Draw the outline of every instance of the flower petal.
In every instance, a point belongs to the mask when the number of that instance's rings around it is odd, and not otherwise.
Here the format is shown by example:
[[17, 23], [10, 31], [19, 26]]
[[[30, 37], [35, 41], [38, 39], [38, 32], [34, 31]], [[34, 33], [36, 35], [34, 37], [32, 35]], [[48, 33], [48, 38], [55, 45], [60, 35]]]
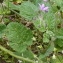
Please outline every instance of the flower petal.
[[49, 7], [45, 7], [44, 6], [43, 11], [48, 11]]
[[44, 10], [42, 9], [46, 6], [44, 4], [40, 5], [42, 4], [39, 4], [40, 8], [40, 10]]

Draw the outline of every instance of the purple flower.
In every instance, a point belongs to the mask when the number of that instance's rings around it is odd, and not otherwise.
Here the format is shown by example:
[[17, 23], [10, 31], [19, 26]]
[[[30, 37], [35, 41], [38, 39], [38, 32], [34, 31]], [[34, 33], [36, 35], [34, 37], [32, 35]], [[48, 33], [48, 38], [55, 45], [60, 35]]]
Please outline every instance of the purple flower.
[[39, 4], [41, 12], [42, 11], [48, 12], [49, 8], [50, 7], [48, 7], [43, 4]]
[[42, 1], [47, 2], [49, 0], [44, 0]]

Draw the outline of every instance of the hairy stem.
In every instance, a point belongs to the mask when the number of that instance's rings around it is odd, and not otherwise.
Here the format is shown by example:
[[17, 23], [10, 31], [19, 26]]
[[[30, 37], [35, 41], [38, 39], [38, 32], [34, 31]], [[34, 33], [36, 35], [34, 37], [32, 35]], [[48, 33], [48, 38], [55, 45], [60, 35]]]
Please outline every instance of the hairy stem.
[[10, 55], [21, 60], [26, 61], [31, 63], [35, 63], [35, 61], [31, 60], [27, 58], [26, 58], [16, 55], [15, 54], [4, 47], [0, 45], [0, 49], [3, 51], [4, 51]]

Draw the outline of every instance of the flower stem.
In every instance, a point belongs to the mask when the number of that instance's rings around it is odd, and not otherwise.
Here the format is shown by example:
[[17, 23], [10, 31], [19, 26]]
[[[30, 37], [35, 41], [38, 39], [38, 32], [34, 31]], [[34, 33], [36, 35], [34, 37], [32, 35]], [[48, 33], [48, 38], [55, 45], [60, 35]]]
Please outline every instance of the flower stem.
[[4, 47], [0, 45], [0, 49], [3, 51], [4, 51], [10, 55], [21, 60], [26, 61], [31, 63], [35, 63], [35, 61], [31, 60], [27, 58], [26, 58], [16, 55], [12, 52]]

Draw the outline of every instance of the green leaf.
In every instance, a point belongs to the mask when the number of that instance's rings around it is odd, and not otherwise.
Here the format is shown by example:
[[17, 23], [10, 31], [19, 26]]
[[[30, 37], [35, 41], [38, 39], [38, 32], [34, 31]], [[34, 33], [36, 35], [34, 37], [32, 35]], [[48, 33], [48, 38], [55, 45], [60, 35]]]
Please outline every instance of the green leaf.
[[44, 33], [43, 36], [43, 41], [44, 43], [48, 43], [49, 41], [49, 35], [46, 33]]
[[55, 44], [61, 47], [63, 47], [63, 39], [56, 39], [55, 43], [57, 43]]
[[38, 17], [38, 18], [35, 19], [37, 20], [33, 20], [33, 23], [38, 30], [42, 32], [44, 32], [46, 30], [46, 26], [45, 28], [46, 24], [44, 20], [42, 20], [42, 17]]
[[23, 57], [33, 59], [34, 57], [32, 52], [28, 50], [27, 50], [23, 52]]
[[19, 12], [19, 5], [16, 5], [9, 1], [7, 1], [5, 2], [7, 7], [12, 10], [18, 10]]
[[32, 20], [35, 16], [36, 18], [37, 12], [37, 7], [32, 3], [28, 1], [27, 2], [23, 2], [20, 7], [20, 15], [26, 19], [28, 20]]
[[59, 28], [61, 29], [57, 29], [57, 31], [55, 33], [57, 38], [55, 42], [58, 46], [63, 47], [63, 28]]
[[2, 33], [3, 35], [4, 30], [6, 27], [6, 25], [2, 24], [0, 24], [0, 38], [2, 38]]
[[26, 50], [27, 46], [31, 45], [32, 43], [32, 38], [33, 36], [31, 30], [27, 28], [23, 25], [16, 22], [12, 22], [8, 24], [6, 30], [6, 36], [9, 42], [10, 47], [14, 49], [14, 50], [18, 52], [22, 52]]
[[[0, 6], [0, 15], [5, 14], [11, 13], [10, 12], [7, 8], [3, 7], [3, 9], [1, 4]], [[4, 11], [4, 9], [5, 9], [5, 10]]]
[[44, 56], [49, 56], [49, 54], [51, 54], [54, 49], [54, 43], [52, 42], [50, 46], [47, 50]]
[[38, 3], [42, 3], [42, 0], [30, 0], [36, 5], [38, 5]]
[[55, 34], [57, 35], [55, 36], [63, 36], [63, 28], [59, 28], [61, 29], [57, 29]]
[[44, 15], [44, 19], [47, 25], [47, 28], [50, 30], [54, 30], [55, 26], [55, 19], [54, 21], [55, 18], [54, 13], [50, 12], [49, 12], [45, 14]]
[[52, 63], [63, 63], [63, 56], [59, 55], [58, 56], [57, 54], [56, 59], [52, 59], [51, 62]]
[[42, 59], [48, 56], [53, 52], [54, 48], [54, 43], [52, 41], [50, 47], [46, 50], [45, 54], [39, 56], [40, 59]]
[[32, 59], [34, 59], [34, 53], [33, 55], [32, 51], [28, 50], [26, 50], [22, 53], [16, 52], [13, 53], [15, 54], [22, 57]]
[[61, 6], [63, 3], [63, 1], [61, 0], [52, 0], [59, 6]]

